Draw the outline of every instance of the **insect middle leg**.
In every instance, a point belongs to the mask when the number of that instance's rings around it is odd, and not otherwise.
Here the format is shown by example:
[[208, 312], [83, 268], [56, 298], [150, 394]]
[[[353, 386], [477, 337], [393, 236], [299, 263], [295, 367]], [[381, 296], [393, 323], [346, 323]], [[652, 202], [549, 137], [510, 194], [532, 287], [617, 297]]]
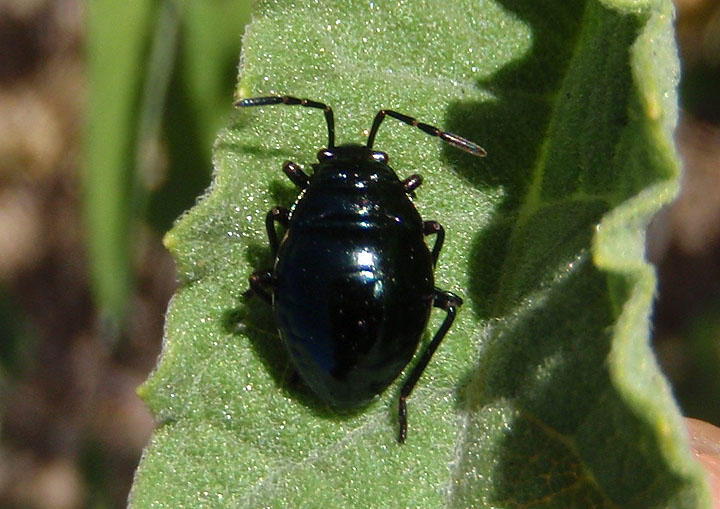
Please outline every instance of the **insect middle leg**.
[[437, 261], [444, 242], [444, 238], [445, 234], [444, 229], [441, 224], [436, 221], [423, 221], [423, 231], [424, 235], [429, 235], [436, 234], [436, 239], [432, 249], [431, 254], [433, 261], [433, 266], [437, 265]]
[[[279, 242], [277, 232], [275, 228], [275, 221], [287, 228], [289, 221], [289, 210], [284, 207], [279, 207], [275, 206], [266, 214], [266, 227], [272, 255], [273, 259], [276, 258], [279, 246]], [[249, 284], [250, 288], [244, 293], [245, 298], [256, 295], [271, 304], [272, 300], [271, 294], [272, 278], [272, 270], [262, 270], [253, 273], [249, 278]]]
[[402, 387], [399, 400], [398, 414], [399, 420], [399, 427], [398, 442], [403, 444], [407, 435], [407, 414], [406, 401], [439, 345], [445, 337], [455, 318], [458, 309], [463, 303], [462, 299], [453, 293], [435, 288], [433, 306], [439, 308], [444, 309], [447, 313], [445, 319], [431, 341], [422, 353], [420, 359], [413, 369]]
[[279, 247], [279, 242], [274, 223], [277, 222], [286, 228], [287, 228], [289, 221], [289, 209], [277, 206], [271, 209], [267, 214], [265, 223], [273, 259], [277, 256], [277, 252]]

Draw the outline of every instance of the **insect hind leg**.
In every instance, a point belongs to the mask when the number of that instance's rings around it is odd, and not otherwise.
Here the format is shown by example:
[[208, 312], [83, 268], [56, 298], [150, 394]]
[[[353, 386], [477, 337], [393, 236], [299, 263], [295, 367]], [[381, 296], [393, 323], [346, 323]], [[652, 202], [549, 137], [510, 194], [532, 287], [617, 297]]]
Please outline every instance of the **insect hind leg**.
[[431, 341], [422, 353], [420, 359], [413, 369], [402, 387], [400, 395], [398, 408], [399, 426], [398, 443], [404, 443], [407, 436], [407, 416], [406, 399], [409, 397], [432, 357], [449, 330], [454, 321], [458, 308], [462, 305], [463, 301], [460, 297], [453, 293], [435, 288], [434, 295], [433, 306], [446, 310], [446, 316], [443, 322]]

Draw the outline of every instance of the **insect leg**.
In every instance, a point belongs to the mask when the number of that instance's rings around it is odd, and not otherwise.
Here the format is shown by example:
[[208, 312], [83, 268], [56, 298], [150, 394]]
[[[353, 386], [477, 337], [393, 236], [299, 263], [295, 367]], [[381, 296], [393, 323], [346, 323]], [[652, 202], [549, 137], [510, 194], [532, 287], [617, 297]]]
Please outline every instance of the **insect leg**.
[[433, 265], [436, 265], [440, 252], [444, 242], [444, 235], [445, 237], [444, 229], [441, 224], [436, 221], [424, 221], [423, 226], [424, 234], [427, 235], [436, 234], [436, 239], [431, 252], [432, 257], [433, 261]]
[[[266, 227], [273, 258], [277, 256], [279, 244], [278, 238], [274, 223], [278, 222], [287, 228], [289, 220], [289, 210], [284, 207], [274, 207], [266, 214]], [[271, 304], [271, 294], [269, 290], [272, 284], [272, 272], [268, 270], [254, 272], [249, 278], [249, 283], [250, 287], [243, 295], [248, 298], [253, 295], [257, 295], [267, 302]]]
[[270, 271], [259, 271], [252, 274], [249, 278], [249, 282], [250, 288], [242, 295], [247, 298], [256, 295], [261, 298], [269, 304], [273, 303], [270, 291], [270, 287], [272, 286], [272, 275]]
[[274, 223], [278, 222], [285, 227], [288, 227], [289, 217], [289, 212], [288, 208], [276, 206], [269, 211], [266, 216], [266, 228], [273, 258], [277, 257], [277, 253], [279, 246], [279, 242]]
[[409, 194], [416, 189], [421, 185], [423, 180], [421, 175], [417, 174], [413, 174], [407, 178], [402, 181], [403, 188], [405, 192]]
[[297, 186], [304, 189], [308, 186], [309, 180], [308, 175], [304, 173], [300, 167], [295, 163], [291, 161], [286, 161], [283, 165], [282, 170], [291, 181]]
[[462, 304], [462, 299], [458, 296], [449, 291], [445, 291], [435, 288], [433, 306], [440, 308], [445, 310], [447, 314], [445, 319], [431, 341], [422, 353], [420, 359], [413, 369], [402, 387], [399, 400], [398, 414], [399, 418], [399, 429], [398, 442], [403, 444], [407, 435], [407, 416], [406, 401], [439, 345], [445, 337], [455, 318], [457, 310]]

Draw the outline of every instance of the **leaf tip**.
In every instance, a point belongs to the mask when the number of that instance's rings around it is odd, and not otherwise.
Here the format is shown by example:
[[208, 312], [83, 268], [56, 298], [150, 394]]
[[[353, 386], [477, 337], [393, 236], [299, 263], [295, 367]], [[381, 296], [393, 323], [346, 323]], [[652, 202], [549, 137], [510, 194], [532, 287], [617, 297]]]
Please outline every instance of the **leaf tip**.
[[144, 383], [137, 387], [135, 391], [137, 395], [141, 400], [146, 401], [148, 396], [148, 390], [147, 385], [148, 384]]
[[239, 83], [234, 95], [233, 102], [236, 103], [250, 96], [251, 94], [249, 89], [244, 83]]
[[178, 244], [176, 235], [173, 233], [173, 229], [164, 236], [162, 241], [165, 248], [169, 251], [173, 252], [177, 245]]

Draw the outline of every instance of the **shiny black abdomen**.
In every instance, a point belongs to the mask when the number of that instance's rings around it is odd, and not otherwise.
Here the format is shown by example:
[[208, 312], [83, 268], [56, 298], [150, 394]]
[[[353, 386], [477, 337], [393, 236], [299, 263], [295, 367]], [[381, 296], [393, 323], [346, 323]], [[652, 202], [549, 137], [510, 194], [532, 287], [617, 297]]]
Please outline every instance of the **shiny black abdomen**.
[[273, 274], [273, 302], [279, 330], [293, 362], [301, 377], [315, 393], [336, 407], [353, 407], [366, 403], [393, 381], [412, 358], [427, 323], [433, 300], [434, 283], [432, 258], [424, 240], [423, 221], [393, 171], [384, 163], [364, 160], [345, 169], [335, 161], [318, 165], [309, 185], [293, 207], [286, 235], [280, 245]]

